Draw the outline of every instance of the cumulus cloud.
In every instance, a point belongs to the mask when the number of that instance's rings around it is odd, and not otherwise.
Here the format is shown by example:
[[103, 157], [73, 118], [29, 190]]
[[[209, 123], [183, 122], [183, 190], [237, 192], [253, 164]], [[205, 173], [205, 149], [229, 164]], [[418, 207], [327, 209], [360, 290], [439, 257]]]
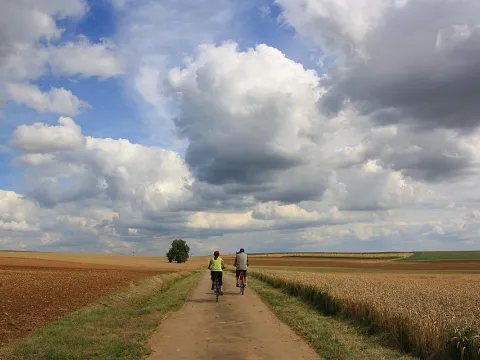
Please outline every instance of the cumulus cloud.
[[178, 95], [181, 113], [175, 122], [179, 133], [190, 141], [185, 160], [194, 170], [199, 180], [218, 185], [225, 185], [229, 192], [253, 192], [265, 200], [290, 200], [288, 195], [281, 199], [283, 192], [291, 192], [292, 199], [320, 195], [324, 189], [318, 177], [311, 186], [306, 182], [302, 190], [292, 183], [294, 176], [287, 177], [286, 172], [291, 171], [308, 182], [309, 169], [298, 169], [311, 160], [311, 153], [316, 150], [316, 145], [309, 137], [318, 115], [316, 102], [319, 98], [318, 78], [315, 72], [306, 70], [299, 64], [288, 59], [278, 50], [262, 44], [245, 52], [239, 52], [235, 43], [227, 43], [220, 46], [200, 46], [198, 57], [184, 68], [175, 68], [170, 73], [170, 83], [173, 91]]
[[10, 97], [10, 99], [18, 103], [26, 105], [41, 113], [46, 112], [56, 113], [73, 116], [79, 113], [82, 108], [86, 108], [90, 105], [80, 100], [70, 91], [63, 88], [52, 88], [47, 92], [42, 92], [37, 86], [23, 83], [13, 83], [7, 85], [7, 91]]
[[[51, 71], [57, 75], [73, 75], [78, 74], [89, 77], [94, 76], [105, 78], [122, 74], [122, 65], [112, 43], [106, 40], [99, 43], [91, 43], [86, 38], [81, 36], [73, 42], [62, 43], [62, 36], [64, 29], [58, 25], [57, 21], [75, 18], [80, 19], [89, 11], [86, 1], [81, 0], [49, 1], [8, 1], [3, 4], [0, 19], [0, 97], [6, 97], [13, 92], [15, 96], [10, 96], [10, 100], [25, 104], [41, 111], [50, 111], [72, 116], [77, 113], [79, 108], [84, 104], [67, 89], [53, 89], [48, 93], [42, 94], [32, 86], [24, 83], [37, 80]], [[13, 83], [14, 88], [5, 86]]]
[[49, 53], [50, 59], [49, 63], [54, 73], [58, 74], [71, 75], [80, 74], [88, 77], [95, 76], [106, 78], [119, 75], [123, 73], [123, 66], [119, 57], [115, 52], [113, 43], [106, 41], [101, 43], [93, 44], [84, 37], [82, 37], [76, 42], [69, 42], [63, 45], [49, 48]]
[[84, 145], [84, 137], [82, 136], [80, 127], [70, 118], [66, 117], [62, 117], [58, 119], [59, 126], [48, 126], [42, 123], [35, 123], [32, 125], [20, 125], [13, 134], [11, 144], [22, 151], [29, 153], [51, 153], [57, 151], [78, 149]]
[[[332, 70], [326, 83], [332, 88], [322, 101], [324, 108], [336, 112], [347, 102], [353, 102], [361, 112], [370, 115], [378, 124], [411, 123], [423, 128], [444, 127], [458, 129], [470, 129], [479, 125], [480, 111], [475, 95], [479, 90], [478, 70], [480, 47], [480, 28], [478, 24], [480, 5], [476, 0], [462, 1], [461, 5], [449, 0], [434, 1], [422, 0], [402, 2], [401, 6], [395, 1], [367, 1], [359, 1], [347, 6], [328, 0], [309, 2], [307, 7], [298, 2], [283, 0], [278, 2], [284, 7], [283, 16], [302, 34], [316, 39], [328, 49], [329, 36], [333, 38], [333, 44], [350, 43], [354, 50], [361, 51], [362, 55], [347, 53], [347, 58], [341, 67]], [[327, 34], [317, 30], [327, 27]], [[358, 38], [351, 41], [353, 34], [357, 34]], [[355, 11], [357, 5], [363, 11]]]
[[[260, 18], [258, 4], [247, 0], [240, 5], [224, 0], [192, 2], [111, 0], [119, 15], [118, 47], [106, 39], [96, 43], [83, 36], [63, 43], [59, 19], [83, 16], [89, 11], [85, 1], [10, 2], [0, 17], [0, 29], [19, 13], [18, 23], [29, 22], [20, 32], [6, 31], [0, 45], [0, 94], [40, 112], [73, 116], [87, 105], [66, 89], [37, 87], [34, 82], [46, 74], [63, 76], [107, 78], [127, 73], [126, 84], [139, 100], [155, 145], [137, 144], [130, 140], [88, 136], [71, 117], [60, 117], [56, 125], [37, 121], [16, 127], [9, 142], [15, 165], [21, 169], [23, 194], [0, 190], [0, 243], [8, 248], [74, 249], [78, 245], [93, 251], [124, 251], [137, 241], [142, 251], [163, 250], [172, 237], [187, 237], [196, 253], [217, 248], [230, 252], [240, 242], [252, 250], [399, 250], [474, 246], [479, 229], [477, 183], [480, 148], [476, 94], [478, 51], [478, 5], [472, 0], [464, 0], [461, 7], [448, 0], [382, 0], [349, 2], [326, 0], [304, 1], [276, 0], [282, 9], [281, 20], [303, 36], [311, 38], [325, 56], [334, 55], [337, 61], [325, 75], [307, 68], [267, 43], [246, 48], [240, 32], [242, 11], [249, 8]], [[185, 145], [185, 155], [170, 149], [180, 144]], [[273, 11], [262, 9], [264, 15], [272, 16]], [[239, 44], [225, 39], [240, 38]]]
[[478, 16], [480, 9], [478, 2], [471, 0], [463, 1], [461, 6], [449, 0], [433, 1], [426, 0], [406, 1], [359, 1], [347, 4], [329, 0], [301, 1], [279, 0], [278, 4], [282, 7], [282, 18], [302, 35], [313, 39], [324, 51], [337, 54], [339, 61], [320, 82], [327, 89], [319, 102], [322, 113], [336, 116], [347, 109], [354, 108], [358, 115], [371, 119], [373, 127], [394, 128], [396, 133], [391, 135], [389, 139], [377, 139], [374, 133], [366, 135], [364, 156], [380, 159], [384, 165], [418, 180], [437, 181], [471, 175], [477, 171], [478, 159], [472, 145], [477, 137], [476, 129], [480, 118], [480, 111], [475, 96], [478, 92], [479, 36]]
[[62, 29], [57, 26], [55, 20], [70, 17], [79, 17], [84, 15], [87, 9], [86, 1], [80, 0], [50, 1], [39, 0], [41, 1], [7, 1], [2, 4], [2, 11], [0, 15], [0, 32], [2, 35], [0, 43], [0, 55], [5, 55], [11, 52], [15, 47], [23, 45], [29, 45], [39, 39], [44, 39], [48, 40], [57, 38], [62, 34]]
[[360, 45], [371, 30], [382, 20], [382, 16], [387, 6], [394, 1], [388, 0], [358, 0], [353, 2], [346, 0], [276, 0], [277, 4], [281, 6], [283, 10], [280, 19], [297, 30], [301, 35], [312, 38], [324, 51], [333, 52], [339, 55], [345, 54], [352, 55], [358, 51]]

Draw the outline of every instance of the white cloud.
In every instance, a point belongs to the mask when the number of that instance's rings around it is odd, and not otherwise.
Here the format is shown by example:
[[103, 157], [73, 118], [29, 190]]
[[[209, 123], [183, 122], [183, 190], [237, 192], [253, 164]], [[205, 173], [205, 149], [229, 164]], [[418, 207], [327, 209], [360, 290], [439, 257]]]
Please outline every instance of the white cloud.
[[366, 36], [381, 20], [387, 6], [391, 5], [392, 0], [358, 0], [354, 1], [344, 0], [275, 0], [283, 9], [281, 19], [294, 28], [303, 36], [310, 37], [326, 52], [333, 52], [340, 56], [359, 50]]
[[[176, 121], [178, 133], [190, 141], [185, 158], [200, 180], [229, 187], [231, 191], [253, 191], [270, 182], [264, 190], [258, 190], [257, 197], [266, 200], [282, 200], [291, 201], [290, 196], [306, 196], [299, 193], [305, 191], [314, 196], [323, 192], [321, 178], [329, 174], [316, 173], [320, 178], [308, 181], [314, 166], [301, 168], [312, 161], [312, 155], [318, 148], [310, 136], [323, 123], [316, 106], [320, 93], [317, 74], [288, 59], [277, 49], [262, 45], [244, 52], [239, 52], [235, 43], [227, 43], [220, 46], [205, 45], [200, 47], [198, 57], [187, 63], [185, 69], [175, 68], [170, 73], [170, 83], [179, 100], [181, 113]], [[286, 175], [287, 171], [296, 172], [296, 181], [305, 181], [304, 188], [300, 190], [294, 177]], [[275, 180], [283, 180], [276, 187]]]
[[[197, 252], [217, 248], [230, 252], [239, 245], [256, 250], [396, 250], [474, 246], [479, 233], [478, 197], [479, 131], [440, 125], [426, 131], [408, 116], [437, 118], [451, 108], [461, 124], [473, 124], [457, 110], [475, 110], [472, 94], [462, 106], [442, 107], [446, 101], [434, 102], [439, 92], [452, 95], [440, 99], [459, 100], [469, 85], [416, 87], [410, 69], [428, 69], [429, 60], [446, 71], [425, 72], [429, 80], [455, 79], [456, 70], [476, 64], [474, 53], [479, 38], [474, 0], [465, 0], [467, 11], [440, 0], [434, 14], [446, 16], [428, 16], [428, 1], [386, 1], [278, 0], [283, 20], [323, 49], [325, 65], [329, 62], [328, 51], [342, 57], [327, 75], [320, 75], [265, 43], [246, 49], [250, 42], [242, 32], [244, 9], [259, 17], [259, 3], [248, 1], [237, 3], [225, 0], [191, 1], [112, 0], [119, 20], [115, 45], [107, 40], [95, 43], [82, 36], [64, 44], [58, 19], [84, 16], [89, 11], [85, 1], [10, 2], [0, 17], [0, 32], [7, 34], [0, 42], [0, 95], [39, 111], [74, 116], [85, 104], [68, 90], [34, 85], [45, 75], [105, 78], [125, 74], [126, 83], [140, 105], [140, 117], [147, 120], [151, 146], [127, 140], [87, 136], [73, 119], [61, 116], [56, 126], [42, 122], [17, 126], [10, 143], [17, 156], [13, 162], [23, 174], [24, 195], [0, 190], [0, 241], [3, 247], [75, 250], [77, 246], [90, 251], [123, 251], [138, 241], [140, 251], [163, 251], [172, 237], [185, 237]], [[185, 159], [171, 148], [186, 145]], [[270, 7], [261, 7], [264, 16], [272, 16]], [[464, 89], [453, 94], [446, 89]], [[420, 90], [413, 98], [409, 91]], [[173, 134], [181, 135], [183, 144]]]
[[[52, 71], [54, 75], [72, 75], [97, 76], [103, 78], [120, 75], [123, 71], [121, 61], [112, 43], [106, 40], [99, 43], [91, 43], [85, 37], [81, 36], [74, 42], [62, 43], [61, 38], [64, 31], [56, 21], [75, 18], [79, 19], [85, 15], [89, 9], [85, 0], [48, 1], [44, 0], [37, 1], [8, 1], [2, 5], [2, 11], [0, 15], [0, 32], [2, 36], [0, 40], [0, 97], [5, 98], [8, 94], [7, 84], [15, 84], [16, 88], [10, 91], [15, 91], [14, 101], [18, 99], [20, 103], [26, 104], [40, 111], [50, 111], [68, 115], [75, 115], [82, 104], [68, 89], [58, 89], [42, 96], [31, 86], [27, 89], [25, 84], [17, 84], [35, 81]], [[19, 92], [19, 86], [28, 93]]]
[[13, 83], [7, 85], [7, 91], [11, 100], [21, 104], [24, 104], [42, 113], [47, 112], [62, 114], [72, 116], [78, 114], [80, 110], [89, 106], [87, 103], [80, 100], [70, 91], [63, 88], [52, 88], [47, 92], [42, 92], [37, 86], [23, 83]]
[[122, 63], [119, 56], [115, 54], [115, 48], [113, 43], [106, 41], [95, 44], [90, 43], [87, 38], [82, 37], [76, 42], [70, 42], [62, 45], [48, 48], [50, 57], [49, 63], [52, 69], [55, 74], [62, 74], [71, 75], [80, 74], [88, 77], [95, 76], [106, 78], [119, 75], [123, 73]]
[[0, 15], [0, 33], [2, 33], [2, 41], [0, 44], [0, 55], [9, 49], [8, 48], [17, 44], [30, 44], [40, 39], [48, 39], [57, 38], [62, 33], [62, 29], [57, 27], [55, 20], [73, 16], [80, 17], [84, 15], [87, 9], [86, 1], [80, 0], [50, 1], [43, 0], [37, 1], [9, 1], [2, 3], [2, 11]]
[[59, 126], [48, 126], [42, 123], [35, 123], [32, 125], [22, 125], [17, 128], [14, 133], [11, 142], [12, 145], [21, 150], [28, 153], [48, 153], [57, 151], [78, 149], [83, 146], [85, 140], [82, 135], [80, 127], [70, 118], [66, 117], [62, 117], [58, 119]]

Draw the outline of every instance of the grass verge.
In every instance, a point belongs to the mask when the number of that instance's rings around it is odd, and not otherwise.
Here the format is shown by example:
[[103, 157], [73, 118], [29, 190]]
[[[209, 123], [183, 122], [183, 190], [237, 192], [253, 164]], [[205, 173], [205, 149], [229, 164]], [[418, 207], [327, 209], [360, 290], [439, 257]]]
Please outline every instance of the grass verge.
[[159, 275], [137, 283], [119, 292], [102, 298], [97, 304], [68, 315], [59, 320], [33, 332], [28, 336], [9, 346], [0, 349], [0, 358], [4, 360], [31, 360], [46, 359], [50, 360], [111, 359], [142, 359], [151, 352], [146, 344], [152, 333], [156, 330], [166, 313], [177, 310], [181, 307], [200, 278], [201, 273], [184, 273], [178, 274]]
[[323, 315], [305, 303], [299, 297], [290, 296], [278, 289], [273, 288], [266, 283], [258, 279], [250, 278], [249, 287], [257, 292], [269, 305], [278, 318], [286, 324], [302, 337], [326, 360], [382, 359], [387, 360], [396, 359], [409, 360], [414, 358], [381, 344], [381, 338], [369, 336], [357, 326], [335, 318]]
[[281, 289], [287, 294], [297, 297], [316, 309], [327, 315], [353, 322], [363, 327], [368, 334], [375, 334], [383, 336], [383, 343], [388, 344], [406, 353], [410, 353], [423, 359], [438, 360], [458, 359], [465, 360], [480, 360], [480, 336], [475, 329], [467, 328], [447, 329], [441, 338], [436, 338], [427, 333], [426, 336], [419, 336], [418, 330], [408, 317], [391, 315], [373, 308], [367, 304], [347, 301], [343, 302], [333, 296], [327, 291], [308, 284], [303, 284], [296, 281], [279, 278], [268, 274], [257, 272], [249, 273], [273, 287]]

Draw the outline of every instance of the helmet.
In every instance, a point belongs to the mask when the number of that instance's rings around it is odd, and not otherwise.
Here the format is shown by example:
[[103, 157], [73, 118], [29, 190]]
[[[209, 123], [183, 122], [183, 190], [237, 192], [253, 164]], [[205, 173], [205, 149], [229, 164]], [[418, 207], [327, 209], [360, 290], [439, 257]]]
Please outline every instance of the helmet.
[[214, 256], [219, 256], [219, 252], [217, 249], [214, 253]]
[[246, 252], [245, 251], [242, 247], [240, 250], [240, 253]]

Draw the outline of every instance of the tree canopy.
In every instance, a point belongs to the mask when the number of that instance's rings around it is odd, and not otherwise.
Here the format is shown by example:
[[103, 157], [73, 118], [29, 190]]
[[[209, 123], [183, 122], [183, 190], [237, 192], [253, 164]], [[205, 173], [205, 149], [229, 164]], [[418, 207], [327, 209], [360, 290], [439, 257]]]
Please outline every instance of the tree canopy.
[[170, 262], [174, 261], [178, 263], [182, 263], [186, 262], [189, 257], [189, 253], [190, 249], [186, 242], [184, 240], [180, 239], [176, 239], [172, 241], [170, 249], [166, 254], [168, 261]]

